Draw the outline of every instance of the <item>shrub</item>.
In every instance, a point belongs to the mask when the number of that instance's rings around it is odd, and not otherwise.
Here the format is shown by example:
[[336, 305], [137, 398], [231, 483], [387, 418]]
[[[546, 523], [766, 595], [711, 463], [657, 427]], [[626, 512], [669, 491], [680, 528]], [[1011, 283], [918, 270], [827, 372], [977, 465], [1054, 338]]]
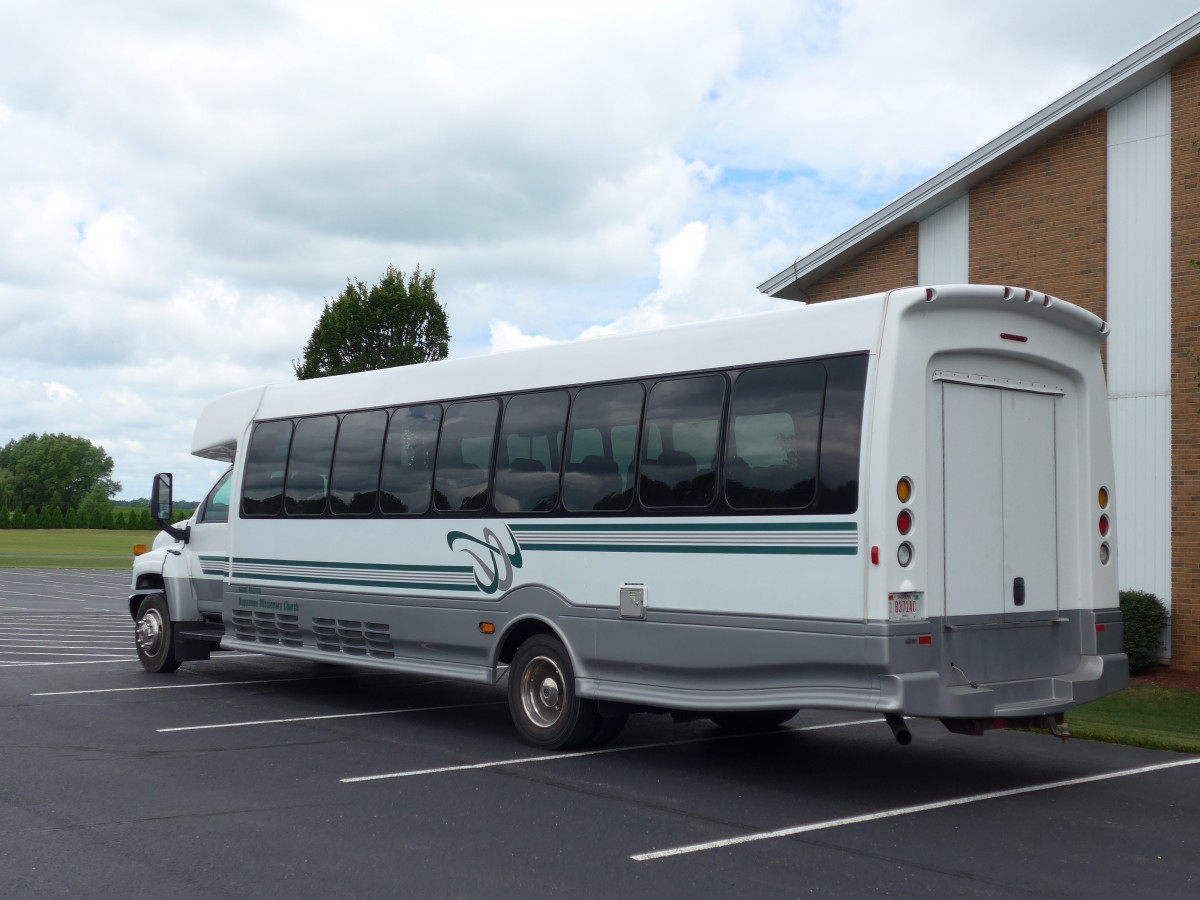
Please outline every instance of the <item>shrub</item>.
[[1131, 672], [1138, 672], [1156, 663], [1161, 656], [1163, 631], [1169, 623], [1170, 617], [1161, 600], [1152, 593], [1128, 589], [1119, 593], [1123, 621], [1124, 651], [1128, 657]]

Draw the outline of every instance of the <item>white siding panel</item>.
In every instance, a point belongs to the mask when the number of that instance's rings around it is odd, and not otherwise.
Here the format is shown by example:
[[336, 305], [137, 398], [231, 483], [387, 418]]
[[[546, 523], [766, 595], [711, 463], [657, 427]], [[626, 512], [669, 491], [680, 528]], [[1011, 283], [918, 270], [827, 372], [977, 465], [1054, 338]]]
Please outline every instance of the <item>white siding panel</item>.
[[1110, 411], [1114, 442], [1116, 486], [1114, 493], [1115, 514], [1114, 533], [1118, 550], [1118, 577], [1120, 588], [1151, 591], [1166, 601], [1170, 595], [1170, 504], [1162, 501], [1170, 495], [1170, 455], [1169, 434], [1158, 425], [1171, 414], [1168, 397], [1127, 397], [1110, 399]]
[[1117, 482], [1115, 486], [1119, 581], [1122, 587], [1153, 591], [1170, 605], [1170, 81], [1167, 75], [1108, 110], [1107, 251], [1107, 314], [1112, 330], [1107, 349], [1107, 369]]
[[919, 223], [918, 238], [918, 284], [968, 283], [968, 255], [969, 195], [964, 195], [931, 215]]

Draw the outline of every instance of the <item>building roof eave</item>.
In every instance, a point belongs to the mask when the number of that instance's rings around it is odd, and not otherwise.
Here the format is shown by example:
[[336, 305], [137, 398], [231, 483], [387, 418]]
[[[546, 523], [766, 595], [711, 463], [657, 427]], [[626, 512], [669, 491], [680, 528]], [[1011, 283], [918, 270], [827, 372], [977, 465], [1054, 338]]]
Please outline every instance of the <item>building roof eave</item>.
[[1036, 146], [1047, 141], [1097, 112], [1125, 99], [1169, 72], [1175, 65], [1200, 50], [1200, 12], [1197, 12], [1007, 131], [807, 255], [797, 258], [792, 264], [758, 286], [759, 292], [786, 299], [804, 299], [805, 288], [856, 256], [905, 227], [924, 218], [958, 198]]

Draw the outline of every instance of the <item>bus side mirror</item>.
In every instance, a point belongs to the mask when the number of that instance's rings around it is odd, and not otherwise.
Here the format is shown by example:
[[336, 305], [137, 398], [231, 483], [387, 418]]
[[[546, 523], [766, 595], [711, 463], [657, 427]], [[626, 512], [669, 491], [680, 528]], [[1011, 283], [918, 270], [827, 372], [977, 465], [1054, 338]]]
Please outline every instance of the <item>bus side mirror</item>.
[[171, 523], [173, 511], [173, 482], [171, 473], [161, 473], [155, 476], [152, 488], [150, 502], [152, 518], [157, 522], [165, 521]]
[[160, 529], [176, 540], [186, 543], [190, 537], [190, 528], [179, 529], [173, 526], [173, 479], [171, 473], [160, 473], [155, 476], [152, 485], [150, 501], [151, 516]]

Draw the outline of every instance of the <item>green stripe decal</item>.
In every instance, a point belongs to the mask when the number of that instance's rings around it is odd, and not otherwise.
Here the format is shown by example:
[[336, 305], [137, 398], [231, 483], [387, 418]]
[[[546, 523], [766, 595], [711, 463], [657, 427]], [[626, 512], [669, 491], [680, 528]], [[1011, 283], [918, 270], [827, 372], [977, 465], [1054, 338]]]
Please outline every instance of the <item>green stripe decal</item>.
[[223, 576], [227, 575], [229, 561], [229, 557], [206, 555], [200, 554], [199, 559], [202, 573], [206, 575], [215, 576]]
[[459, 592], [479, 592], [471, 566], [404, 565], [249, 558], [234, 558], [231, 572], [234, 579], [359, 587], [375, 587], [402, 590], [429, 590]]
[[857, 555], [857, 546], [807, 546], [785, 547], [750, 546], [728, 546], [720, 545], [698, 546], [683, 544], [655, 544], [649, 545], [627, 544], [589, 544], [585, 543], [553, 544], [524, 543], [520, 544], [523, 551], [559, 551], [651, 553], [739, 554], [754, 555], [790, 554], [795, 555]]
[[857, 524], [853, 522], [801, 523], [694, 523], [626, 524], [604, 523], [583, 525], [563, 524], [514, 524], [509, 527], [523, 551], [736, 554], [856, 555], [858, 551]]
[[[481, 538], [464, 532], [452, 532], [446, 537], [451, 550], [472, 560], [474, 565], [430, 565], [367, 563], [210, 556], [200, 556], [202, 570], [209, 575], [228, 576], [236, 580], [399, 590], [492, 594], [509, 590], [524, 553], [542, 552], [743, 555], [856, 556], [859, 552], [858, 524], [854, 522], [601, 523], [575, 524], [521, 522], [505, 526], [485, 526]], [[502, 528], [507, 538], [497, 533]]]

